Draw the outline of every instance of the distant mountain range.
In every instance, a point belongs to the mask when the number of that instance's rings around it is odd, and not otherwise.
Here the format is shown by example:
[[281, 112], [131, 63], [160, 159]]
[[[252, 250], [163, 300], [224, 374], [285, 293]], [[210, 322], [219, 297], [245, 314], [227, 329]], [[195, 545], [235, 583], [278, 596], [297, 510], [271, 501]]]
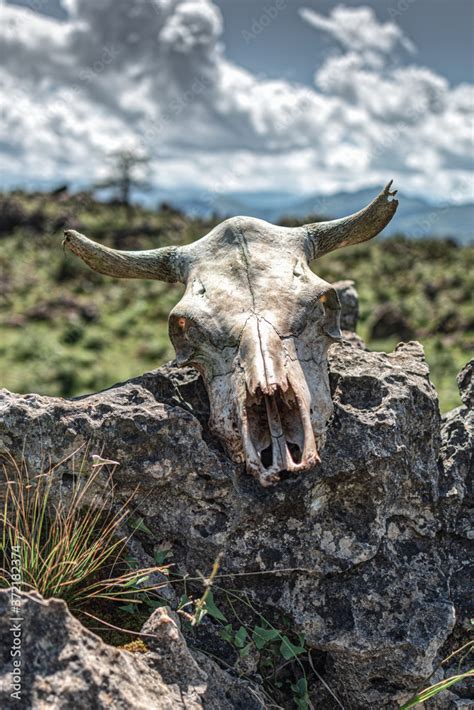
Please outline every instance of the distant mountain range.
[[[380, 189], [380, 185], [351, 192], [340, 192], [326, 196], [316, 194], [305, 196], [284, 192], [263, 191], [218, 193], [193, 191], [192, 189], [172, 190], [154, 189], [133, 195], [136, 200], [150, 208], [155, 208], [157, 204], [165, 202], [192, 216], [207, 217], [214, 213], [223, 218], [238, 215], [253, 216], [277, 223], [284, 217], [304, 219], [312, 215], [320, 219], [334, 219], [348, 215], [366, 206], [376, 195]], [[474, 202], [462, 204], [444, 204], [398, 192], [399, 205], [396, 215], [382, 233], [387, 236], [401, 233], [408, 237], [451, 237], [460, 243], [466, 244], [474, 242]], [[37, 181], [29, 188], [49, 191], [58, 186], [52, 181]], [[88, 187], [72, 184], [68, 187], [73, 191]]]
[[[369, 203], [377, 193], [379, 188], [366, 188], [353, 192], [341, 192], [328, 196], [315, 195], [303, 197], [281, 192], [240, 192], [212, 195], [200, 195], [186, 194], [169, 196], [168, 202], [188, 213], [205, 216], [215, 212], [223, 217], [237, 215], [246, 215], [258, 217], [276, 223], [283, 217], [305, 218], [310, 215], [331, 219], [341, 217], [357, 211]], [[397, 197], [400, 203], [395, 217], [384, 231], [385, 236], [402, 233], [409, 237], [452, 237], [462, 243], [468, 243], [474, 239], [474, 203], [455, 205], [431, 204], [424, 199], [399, 193]]]

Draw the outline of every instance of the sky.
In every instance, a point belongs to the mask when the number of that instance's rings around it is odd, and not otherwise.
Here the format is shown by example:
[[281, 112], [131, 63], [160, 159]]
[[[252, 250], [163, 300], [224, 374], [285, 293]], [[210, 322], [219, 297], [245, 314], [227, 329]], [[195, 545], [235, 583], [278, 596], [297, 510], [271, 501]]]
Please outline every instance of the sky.
[[392, 178], [406, 192], [434, 202], [466, 203], [473, 200], [474, 47], [472, 30], [474, 11], [473, 0], [385, 0], [333, 2], [324, 0], [24, 0], [0, 2], [1, 84], [0, 161], [3, 187], [53, 185], [67, 181], [76, 186], [87, 186], [102, 178], [109, 169], [107, 154], [125, 148], [150, 156], [147, 179], [160, 191], [219, 194], [242, 191], [324, 195], [382, 185]]

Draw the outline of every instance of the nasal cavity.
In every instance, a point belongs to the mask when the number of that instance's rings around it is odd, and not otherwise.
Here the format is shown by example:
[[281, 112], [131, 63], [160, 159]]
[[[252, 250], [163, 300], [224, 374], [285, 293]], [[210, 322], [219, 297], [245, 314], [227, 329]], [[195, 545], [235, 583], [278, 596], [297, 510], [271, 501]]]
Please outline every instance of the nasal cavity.
[[259, 387], [253, 396], [248, 395], [247, 402], [247, 412], [252, 440], [257, 451], [263, 468], [268, 470], [279, 464], [283, 465], [282, 454], [282, 444], [284, 440], [289, 456], [286, 457], [287, 464], [299, 465], [303, 460], [304, 438], [301, 416], [294, 392], [290, 385], [284, 393], [280, 388], [274, 395], [264, 394]]
[[260, 455], [262, 466], [266, 469], [270, 469], [273, 464], [273, 449], [271, 444], [261, 451]]
[[292, 458], [292, 459], [295, 464], [299, 464], [301, 461], [302, 457], [302, 453], [301, 449], [299, 445], [293, 442], [287, 442], [288, 449]]

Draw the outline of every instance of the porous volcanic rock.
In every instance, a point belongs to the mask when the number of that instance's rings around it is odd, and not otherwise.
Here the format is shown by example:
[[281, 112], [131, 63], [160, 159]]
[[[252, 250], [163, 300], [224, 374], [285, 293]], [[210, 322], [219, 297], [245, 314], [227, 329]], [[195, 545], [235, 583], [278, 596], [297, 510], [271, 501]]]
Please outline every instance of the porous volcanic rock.
[[[189, 650], [180, 632], [177, 617], [162, 607], [154, 622], [155, 613], [145, 629], [151, 647], [147, 653], [132, 653], [107, 645], [96, 635], [82, 626], [61, 600], [45, 600], [39, 595], [18, 594], [21, 611], [12, 611], [10, 590], [0, 590], [0, 706], [5, 710], [21, 707], [42, 710], [113, 708], [119, 710], [174, 710], [179, 707], [188, 710], [219, 710], [240, 707], [252, 710], [263, 710], [264, 706], [257, 693], [237, 679], [224, 672], [209, 658], [197, 662]], [[13, 640], [11, 628], [20, 629], [21, 641], [15, 648], [19, 648], [22, 655], [16, 655], [15, 660], [21, 659], [20, 672], [12, 679], [11, 651]]]
[[[222, 554], [220, 585], [241, 589], [274, 624], [285, 618], [319, 655], [319, 673], [346, 709], [396, 708], [429, 679], [452, 640], [464, 639], [468, 615], [467, 546], [466, 486], [472, 463], [469, 445], [469, 411], [466, 405], [442, 419], [421, 346], [413, 342], [399, 345], [392, 354], [367, 352], [347, 344], [332, 347], [329, 358], [330, 378], [335, 408], [320, 466], [265, 489], [228, 459], [207, 428], [208, 404], [203, 384], [196, 372], [168, 366], [93, 395], [72, 400], [1, 392], [0, 449], [36, 470], [58, 462], [86, 443], [88, 454], [97, 453], [121, 462], [113, 475], [119, 494], [125, 497], [139, 486], [135, 504], [154, 536], [154, 545], [172, 549], [177, 572], [209, 572], [217, 555]], [[314, 703], [329, 710], [340, 706], [321, 684], [314, 691]], [[209, 633], [189, 640], [206, 651], [213, 624], [209, 621]], [[442, 708], [458, 701], [453, 691], [443, 705], [429, 705]], [[56, 469], [59, 477], [67, 464]]]

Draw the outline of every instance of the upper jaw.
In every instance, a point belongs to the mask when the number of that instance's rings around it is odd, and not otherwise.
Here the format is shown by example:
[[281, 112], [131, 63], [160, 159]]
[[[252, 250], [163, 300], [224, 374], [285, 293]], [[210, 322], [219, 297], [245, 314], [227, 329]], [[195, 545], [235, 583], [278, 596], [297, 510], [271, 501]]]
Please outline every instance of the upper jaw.
[[287, 383], [285, 389], [277, 385], [266, 393], [259, 390], [252, 394], [247, 391], [246, 400], [241, 410], [241, 433], [247, 471], [258, 479], [262, 486], [271, 486], [280, 480], [282, 472], [295, 473], [311, 469], [320, 461], [310, 416], [310, 395], [305, 381], [297, 383]]

